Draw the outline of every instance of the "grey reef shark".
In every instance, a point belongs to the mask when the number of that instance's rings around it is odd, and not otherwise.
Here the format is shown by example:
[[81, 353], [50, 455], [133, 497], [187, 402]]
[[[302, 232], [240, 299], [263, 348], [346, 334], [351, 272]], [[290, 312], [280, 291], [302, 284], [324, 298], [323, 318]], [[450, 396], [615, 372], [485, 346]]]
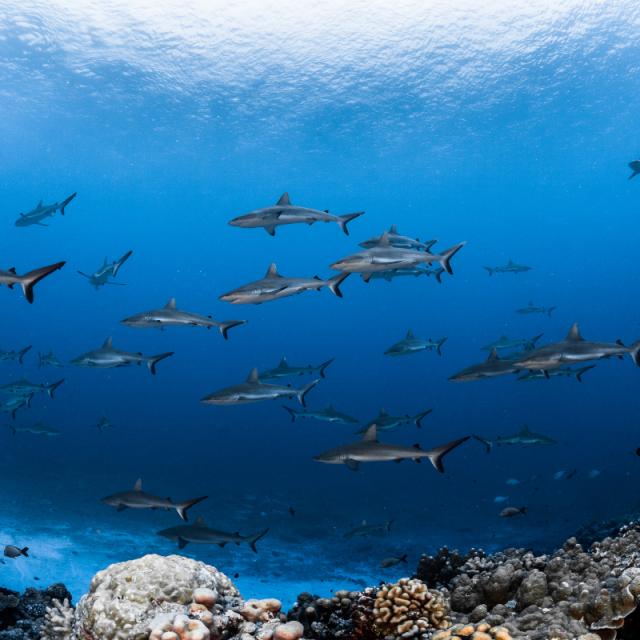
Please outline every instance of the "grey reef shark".
[[11, 268], [5, 271], [0, 269], [0, 285], [4, 285], [11, 289], [16, 285], [20, 286], [26, 299], [29, 303], [33, 303], [34, 299], [34, 294], [33, 290], [36, 284], [52, 273], [60, 269], [66, 264], [64, 260], [47, 266], [35, 269], [22, 275], [18, 275], [15, 268]]
[[146, 356], [139, 352], [129, 352], [114, 348], [111, 337], [108, 337], [101, 347], [82, 354], [71, 361], [72, 365], [93, 368], [114, 368], [128, 366], [135, 364], [139, 365], [145, 363], [152, 375], [156, 375], [156, 367], [159, 362], [173, 355], [174, 352], [166, 352], [158, 355]]
[[324, 281], [317, 276], [310, 278], [297, 278], [285, 277], [278, 273], [276, 265], [272, 263], [263, 278], [246, 284], [220, 296], [220, 300], [234, 304], [260, 304], [313, 290], [318, 291], [326, 286], [335, 296], [342, 298], [342, 293], [339, 287], [349, 274], [341, 274]]
[[253, 368], [245, 382], [231, 386], [210, 394], [202, 398], [200, 402], [213, 405], [231, 405], [246, 404], [268, 400], [273, 400], [281, 398], [297, 398], [302, 406], [306, 406], [305, 399], [307, 393], [319, 383], [319, 379], [314, 380], [304, 387], [300, 389], [285, 385], [278, 385], [261, 382], [257, 368]]
[[116, 507], [117, 511], [122, 511], [128, 508], [133, 509], [154, 509], [175, 510], [180, 518], [184, 521], [188, 521], [188, 510], [195, 505], [205, 500], [209, 496], [202, 496], [197, 498], [179, 502], [175, 502], [170, 498], [164, 498], [153, 495], [143, 491], [142, 486], [142, 481], [139, 477], [132, 490], [128, 490], [116, 493], [102, 498], [101, 502], [110, 506]]
[[431, 408], [414, 415], [392, 416], [385, 409], [381, 409], [378, 415], [357, 433], [365, 433], [368, 428], [375, 424], [377, 428], [377, 432], [393, 431], [406, 424], [415, 424], [418, 428], [422, 428], [422, 420], [432, 412]]
[[112, 281], [117, 275], [121, 267], [129, 258], [133, 254], [132, 250], [128, 251], [118, 260], [111, 262], [105, 257], [102, 266], [92, 274], [88, 274], [78, 270], [78, 273], [89, 280], [89, 284], [98, 289], [106, 285], [113, 285], [124, 286], [124, 283], [117, 283]]
[[498, 339], [481, 347], [482, 350], [489, 351], [496, 349], [497, 351], [514, 349], [531, 350], [535, 348], [537, 343], [544, 334], [539, 334], [529, 339], [524, 338], [520, 339], [511, 339], [504, 335], [503, 335]]
[[517, 381], [525, 381], [544, 380], [556, 377], [574, 377], [578, 382], [582, 382], [583, 375], [588, 371], [594, 368], [597, 365], [587, 365], [576, 369], [569, 367], [563, 367], [551, 370], [546, 372], [537, 370], [523, 372], [517, 377]]
[[422, 351], [429, 350], [435, 350], [439, 356], [443, 355], [441, 349], [444, 343], [448, 338], [442, 337], [436, 340], [420, 338], [415, 336], [410, 329], [404, 339], [394, 344], [385, 351], [385, 355], [394, 356], [408, 355]]
[[448, 273], [452, 275], [451, 258], [465, 245], [464, 241], [439, 254], [434, 254], [424, 251], [391, 246], [387, 231], [385, 232], [376, 246], [338, 260], [331, 265], [332, 269], [346, 273], [359, 273], [365, 282], [369, 282], [374, 272], [386, 272], [399, 269], [405, 269], [424, 264], [438, 263]]
[[217, 328], [225, 339], [228, 339], [228, 331], [232, 328], [245, 324], [247, 320], [239, 320], [217, 321], [211, 315], [206, 316], [178, 309], [175, 298], [171, 298], [164, 307], [139, 313], [122, 320], [122, 324], [135, 328], [156, 328], [163, 329], [170, 326], [190, 326], [203, 327], [207, 329]]
[[15, 382], [8, 383], [4, 385], [0, 386], [0, 392], [18, 396], [29, 396], [41, 392], [46, 392], [51, 399], [54, 399], [55, 391], [63, 384], [65, 380], [61, 379], [51, 384], [42, 383], [32, 383], [25, 379], [22, 379]]
[[527, 425], [524, 425], [518, 433], [508, 436], [500, 436], [493, 440], [476, 435], [472, 436], [484, 445], [488, 454], [496, 445], [550, 445], [557, 444], [555, 440], [544, 435], [530, 431]]
[[33, 394], [25, 396], [16, 396], [0, 404], [0, 412], [11, 414], [11, 418], [15, 420], [17, 411], [22, 408], [30, 408]]
[[505, 265], [492, 267], [485, 266], [484, 268], [489, 274], [491, 276], [497, 273], [511, 273], [515, 274], [527, 272], [533, 269], [530, 266], [522, 265], [516, 263], [510, 259]]
[[58, 368], [63, 368], [64, 366], [62, 363], [53, 352], [52, 350], [47, 353], [38, 353], [38, 367], [41, 368], [47, 366]]
[[273, 379], [296, 376], [311, 375], [317, 372], [321, 378], [326, 378], [326, 368], [334, 362], [334, 357], [316, 366], [310, 364], [306, 366], [294, 366], [290, 365], [285, 357], [282, 357], [277, 367], [268, 370], [261, 373], [261, 379]]
[[60, 431], [41, 422], [35, 424], [30, 426], [10, 426], [13, 435], [20, 433], [27, 433], [47, 437], [52, 437], [60, 435]]
[[16, 361], [20, 363], [18, 364], [23, 364], [25, 355], [31, 350], [32, 346], [33, 345], [29, 345], [22, 349], [17, 351], [13, 350], [8, 351], [0, 350], [0, 361]]
[[438, 472], [443, 473], [444, 469], [442, 461], [445, 456], [460, 445], [468, 440], [470, 436], [460, 438], [430, 450], [423, 450], [417, 445], [410, 447], [388, 443], [379, 442], [377, 436], [377, 428], [375, 424], [368, 427], [361, 440], [340, 446], [329, 450], [315, 457], [314, 460], [326, 464], [342, 464], [352, 471], [357, 471], [361, 463], [382, 462], [401, 462], [405, 460], [413, 460], [418, 463], [425, 458], [429, 460]]
[[449, 377], [449, 380], [455, 382], [465, 382], [502, 376], [506, 374], [515, 373], [517, 369], [516, 363], [517, 359], [523, 357], [523, 353], [517, 353], [510, 357], [502, 358], [498, 355], [497, 349], [493, 348], [488, 357], [485, 361], [468, 367]]
[[[419, 239], [414, 239], [408, 236], [399, 234], [396, 225], [392, 225], [386, 233], [386, 238], [391, 246], [399, 248], [404, 248], [428, 251], [437, 243], [437, 240], [430, 240], [422, 243]], [[359, 247], [368, 248], [379, 246], [385, 235], [384, 233], [381, 235], [359, 243]]]
[[52, 204], [44, 205], [42, 199], [34, 209], [26, 213], [20, 213], [20, 217], [15, 222], [15, 226], [20, 227], [25, 227], [35, 225], [47, 227], [42, 221], [49, 217], [53, 217], [55, 213], [59, 211], [64, 216], [66, 206], [76, 197], [77, 193], [75, 192], [58, 204], [58, 202]]
[[400, 277], [419, 277], [424, 275], [429, 277], [433, 275], [438, 283], [441, 284], [442, 280], [441, 276], [445, 271], [442, 267], [432, 268], [424, 266], [414, 266], [414, 267], [395, 269], [395, 270], [375, 272], [371, 275], [370, 280], [383, 280], [390, 282], [394, 279]]
[[323, 409], [315, 410], [303, 409], [305, 410], [297, 410], [286, 406], [282, 406], [290, 415], [292, 423], [299, 419], [312, 419], [320, 421], [338, 424], [357, 424], [358, 420], [337, 410], [330, 404]]
[[294, 224], [305, 224], [312, 225], [317, 222], [334, 222], [338, 224], [345, 234], [349, 234], [347, 224], [364, 213], [363, 211], [341, 215], [333, 215], [327, 210], [320, 210], [293, 205], [290, 200], [289, 195], [285, 192], [274, 206], [258, 209], [232, 219], [228, 225], [243, 228], [264, 228], [269, 235], [274, 236], [276, 232], [276, 227]]
[[547, 307], [534, 305], [530, 300], [528, 306], [516, 309], [516, 313], [523, 315], [542, 314], [551, 317], [552, 313], [557, 307], [555, 306]]
[[389, 520], [383, 523], [369, 523], [365, 520], [359, 525], [346, 532], [342, 537], [349, 539], [356, 537], [364, 537], [385, 535], [391, 533], [391, 530], [394, 520]]

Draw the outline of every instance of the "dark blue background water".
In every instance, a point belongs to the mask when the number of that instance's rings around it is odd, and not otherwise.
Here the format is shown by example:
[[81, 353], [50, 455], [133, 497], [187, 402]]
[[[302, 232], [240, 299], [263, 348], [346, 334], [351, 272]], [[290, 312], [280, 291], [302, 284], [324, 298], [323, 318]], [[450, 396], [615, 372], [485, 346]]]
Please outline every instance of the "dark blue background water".
[[[588, 521], [636, 509], [639, 373], [629, 359], [599, 363], [582, 384], [566, 379], [519, 384], [511, 378], [455, 386], [447, 376], [487, 355], [478, 348], [501, 335], [560, 339], [577, 319], [587, 339], [631, 341], [640, 337], [636, 297], [639, 182], [629, 182], [626, 164], [638, 154], [638, 47], [639, 8], [632, 2], [588, 3], [464, 4], [454, 12], [443, 4], [351, 3], [349, 10], [327, 3], [304, 9], [283, 1], [265, 5], [168, 5], [164, 12], [140, 0], [129, 7], [5, 2], [0, 27], [0, 177], [3, 224], [1, 266], [26, 270], [63, 259], [67, 267], [37, 286], [33, 307], [15, 291], [2, 290], [1, 347], [34, 346], [23, 367], [0, 362], [2, 379], [54, 380], [58, 370], [37, 369], [34, 352], [52, 349], [65, 362], [113, 335], [115, 347], [147, 353], [176, 352], [153, 377], [143, 368], [112, 370], [63, 369], [66, 381], [54, 402], [40, 396], [17, 423], [44, 421], [63, 432], [57, 439], [10, 433], [6, 417], [0, 436], [3, 541], [31, 545], [34, 558], [0, 567], [3, 585], [17, 586], [63, 578], [80, 595], [94, 571], [111, 561], [174, 548], [153, 532], [178, 522], [173, 513], [112, 511], [98, 499], [131, 486], [140, 475], [149, 491], [178, 498], [210, 494], [197, 512], [218, 528], [247, 533], [271, 527], [257, 558], [248, 549], [186, 548], [229, 573], [239, 570], [241, 588], [291, 598], [297, 589], [339, 588], [349, 577], [367, 582], [391, 575], [377, 569], [382, 557], [408, 551], [411, 559], [438, 546], [553, 546]], [[449, 456], [444, 477], [424, 465], [366, 465], [358, 474], [312, 462], [313, 455], [353, 438], [352, 428], [308, 421], [292, 424], [278, 403], [222, 408], [199, 404], [202, 395], [244, 379], [251, 368], [273, 368], [284, 354], [293, 365], [336, 359], [325, 380], [307, 396], [312, 409], [331, 403], [366, 422], [383, 407], [398, 415], [434, 408], [420, 432], [411, 424], [386, 438], [430, 447], [471, 432], [491, 436], [516, 432], [523, 423], [559, 441], [553, 448], [500, 448], [489, 456], [473, 441]], [[273, 260], [285, 276], [331, 276], [329, 264], [394, 223], [407, 235], [439, 239], [438, 249], [468, 240], [441, 286], [426, 278], [364, 284], [357, 276], [345, 281], [343, 301], [323, 291], [255, 307], [235, 307], [216, 300], [221, 293], [261, 276]], [[276, 235], [227, 227], [229, 218], [274, 202], [287, 189], [293, 202], [339, 213], [365, 209], [346, 238], [335, 225], [281, 228]], [[172, 296], [187, 310], [250, 321], [223, 341], [218, 333], [197, 329], [140, 332], [118, 324], [124, 316], [163, 305]], [[398, 360], [382, 354], [410, 328], [420, 337], [448, 336], [441, 358], [429, 352]], [[47, 227], [15, 228], [13, 220], [39, 202], [60, 200], [75, 190], [79, 197]], [[90, 271], [132, 248], [134, 253], [117, 278], [128, 286], [93, 290], [75, 270]], [[393, 536], [347, 542], [341, 534], [364, 519], [377, 522], [395, 518]], [[492, 499], [498, 494], [530, 510], [526, 518], [504, 521]], [[535, 268], [526, 274], [488, 276], [482, 265], [501, 265], [511, 258]], [[552, 317], [516, 315], [513, 310], [529, 303], [558, 306]], [[556, 470], [578, 468], [573, 480], [553, 481]], [[100, 434], [94, 425], [105, 413], [114, 429]], [[510, 476], [524, 481], [516, 488], [504, 484]]]

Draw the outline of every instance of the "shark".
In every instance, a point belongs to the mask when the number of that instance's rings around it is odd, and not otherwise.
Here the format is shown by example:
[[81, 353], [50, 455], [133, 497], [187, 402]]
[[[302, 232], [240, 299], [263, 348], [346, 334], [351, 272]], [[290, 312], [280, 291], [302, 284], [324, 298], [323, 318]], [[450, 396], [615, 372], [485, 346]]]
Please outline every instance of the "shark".
[[[394, 278], [401, 277], [418, 277], [423, 275], [428, 277], [433, 276], [440, 285], [442, 281], [441, 275], [446, 271], [441, 267], [434, 268], [428, 267], [415, 266], [415, 267], [402, 268], [394, 270], [375, 272], [370, 275], [370, 280], [384, 280], [390, 283]], [[363, 279], [366, 274], [362, 274]]]
[[526, 307], [516, 309], [516, 313], [523, 315], [542, 314], [551, 317], [552, 313], [557, 307], [555, 306], [547, 307], [534, 305], [533, 302], [530, 301]]
[[298, 410], [285, 406], [282, 407], [288, 412], [291, 417], [291, 421], [294, 422], [298, 419], [314, 419], [320, 421], [339, 424], [357, 424], [358, 420], [346, 414], [339, 412], [330, 404], [323, 409], [315, 410]]
[[208, 329], [214, 327], [218, 329], [225, 340], [228, 339], [228, 331], [232, 328], [246, 324], [247, 320], [236, 320], [220, 321], [216, 320], [210, 315], [206, 316], [178, 309], [175, 298], [171, 298], [164, 307], [139, 313], [124, 319], [121, 323], [134, 328], [156, 328], [163, 329], [169, 326], [196, 326]]
[[484, 445], [488, 453], [492, 450], [493, 446], [498, 445], [550, 445], [557, 444], [556, 441], [544, 435], [530, 431], [525, 424], [518, 433], [508, 436], [499, 436], [493, 440], [475, 435], [473, 437]]
[[15, 421], [16, 414], [18, 410], [24, 407], [30, 408], [33, 394], [26, 396], [17, 396], [10, 399], [0, 404], [0, 411], [10, 414]]
[[564, 340], [546, 345], [529, 352], [515, 362], [514, 366], [518, 371], [524, 369], [542, 371], [547, 375], [550, 370], [559, 368], [563, 366], [614, 357], [620, 357], [629, 354], [636, 365], [640, 367], [640, 341], [636, 341], [631, 346], [626, 346], [620, 341], [612, 343], [600, 342], [594, 342], [586, 340], [581, 335], [577, 321], [571, 327]]
[[97, 429], [101, 432], [105, 430], [105, 429], [112, 428], [113, 426], [109, 419], [105, 416], [102, 416], [99, 420], [96, 425]]
[[629, 176], [629, 180], [633, 179], [635, 177], [640, 174], [640, 160], [632, 160], [628, 165], [632, 172]]
[[31, 396], [39, 392], [46, 392], [51, 399], [54, 399], [54, 395], [59, 386], [63, 384], [66, 379], [61, 379], [51, 384], [41, 383], [32, 383], [25, 379], [22, 379], [15, 382], [8, 383], [4, 385], [0, 386], [0, 392], [18, 396]]
[[349, 539], [356, 537], [363, 537], [383, 535], [391, 533], [391, 528], [394, 521], [393, 520], [389, 520], [383, 523], [369, 523], [364, 519], [361, 524], [347, 531], [343, 536], [344, 538]]
[[578, 382], [582, 382], [582, 376], [588, 371], [596, 367], [594, 365], [589, 365], [575, 369], [571, 367], [564, 367], [553, 369], [545, 374], [543, 371], [523, 371], [522, 374], [517, 377], [517, 381], [528, 381], [544, 379], [548, 379], [552, 377], [574, 377]]
[[373, 424], [367, 428], [361, 440], [343, 445], [329, 450], [314, 457], [315, 461], [327, 464], [342, 464], [352, 471], [357, 471], [361, 463], [382, 462], [392, 461], [399, 462], [408, 459], [418, 462], [425, 458], [429, 460], [438, 472], [444, 473], [443, 458], [449, 453], [460, 445], [468, 440], [470, 436], [460, 438], [430, 450], [422, 450], [418, 444], [410, 447], [388, 443], [379, 442], [377, 436], [377, 425]]
[[138, 478], [132, 490], [122, 491], [102, 498], [101, 501], [105, 504], [116, 507], [118, 511], [122, 511], [128, 508], [135, 509], [154, 509], [175, 510], [180, 518], [184, 521], [188, 521], [188, 510], [192, 507], [208, 498], [208, 496], [204, 496], [180, 502], [175, 502], [168, 498], [164, 498], [153, 495], [143, 491], [142, 486], [142, 479]]
[[41, 368], [46, 366], [50, 366], [58, 368], [63, 368], [64, 366], [60, 360], [56, 357], [52, 350], [45, 354], [38, 352], [38, 367]]
[[404, 424], [415, 424], [418, 428], [422, 428], [422, 420], [434, 410], [428, 409], [415, 415], [393, 416], [388, 413], [385, 409], [381, 409], [378, 415], [357, 433], [365, 433], [368, 428], [375, 424], [377, 427], [377, 432], [392, 431], [397, 429]]
[[123, 283], [112, 282], [110, 279], [116, 277], [121, 267], [129, 258], [132, 255], [133, 251], [129, 250], [118, 260], [109, 262], [107, 257], [104, 258], [104, 261], [102, 266], [92, 274], [88, 274], [78, 270], [78, 273], [90, 281], [88, 282], [97, 289], [106, 285], [116, 285], [123, 286]]
[[178, 542], [179, 549], [183, 549], [188, 543], [205, 544], [215, 544], [223, 548], [226, 544], [231, 543], [238, 545], [242, 543], [248, 544], [254, 553], [257, 553], [256, 543], [267, 534], [270, 529], [265, 529], [252, 535], [242, 536], [239, 532], [229, 533], [213, 529], [207, 526], [203, 518], [199, 517], [193, 525], [182, 525], [158, 531], [158, 535]]
[[47, 227], [48, 225], [43, 224], [43, 220], [49, 217], [53, 217], [55, 213], [59, 211], [64, 216], [67, 205], [76, 197], [77, 193], [75, 192], [61, 202], [45, 205], [41, 199], [34, 209], [26, 213], [20, 213], [20, 217], [15, 222], [15, 226], [20, 227], [25, 227], [35, 225]]
[[[425, 251], [429, 251], [437, 242], [437, 240], [430, 240], [422, 243], [419, 239], [414, 239], [410, 237], [399, 234], [396, 225], [392, 225], [386, 233], [387, 238], [390, 246], [401, 248], [413, 249]], [[359, 246], [365, 248], [372, 248], [379, 245], [384, 236], [384, 234], [359, 243]]]
[[448, 338], [442, 337], [436, 340], [429, 339], [425, 339], [414, 336], [413, 332], [409, 330], [404, 339], [394, 344], [385, 351], [385, 355], [396, 356], [408, 355], [422, 351], [429, 350], [435, 350], [440, 356], [442, 355], [441, 348], [444, 343]]
[[14, 350], [6, 351], [0, 350], [0, 361], [16, 361], [20, 364], [23, 364], [25, 355], [31, 350], [32, 346], [33, 345], [29, 345], [24, 348], [18, 351]]
[[35, 424], [30, 426], [10, 426], [13, 435], [20, 433], [29, 433], [49, 437], [61, 435], [57, 429], [48, 426], [41, 422]]
[[231, 386], [210, 394], [202, 398], [200, 402], [213, 405], [230, 405], [245, 404], [268, 400], [274, 400], [280, 398], [297, 398], [302, 406], [306, 406], [305, 398], [307, 393], [319, 383], [319, 379], [314, 380], [304, 387], [300, 389], [289, 386], [264, 383], [260, 381], [257, 368], [253, 368], [245, 382]]
[[484, 269], [488, 272], [490, 276], [494, 275], [496, 273], [513, 273], [515, 274], [527, 272], [533, 269], [531, 267], [515, 263], [513, 260], [509, 259], [509, 260], [505, 265], [492, 267], [485, 266]]
[[289, 365], [286, 357], [282, 357], [277, 367], [265, 371], [260, 375], [261, 379], [274, 379], [295, 376], [299, 376], [307, 374], [311, 375], [318, 372], [321, 378], [326, 378], [325, 371], [336, 359], [332, 358], [316, 366], [310, 364], [306, 366], [293, 366]]
[[113, 368], [145, 363], [152, 375], [156, 375], [156, 365], [161, 361], [173, 355], [174, 352], [166, 352], [158, 355], [146, 356], [139, 352], [136, 353], [124, 351], [113, 347], [112, 338], [108, 337], [104, 342], [102, 346], [96, 349], [92, 350], [80, 355], [71, 361], [71, 365], [93, 368]]
[[8, 270], [0, 270], [0, 285], [4, 285], [11, 289], [17, 284], [21, 287], [24, 297], [29, 303], [33, 303], [34, 299], [34, 288], [37, 283], [52, 273], [62, 268], [66, 263], [64, 260], [53, 264], [32, 270], [22, 275], [18, 275], [15, 268], [11, 268]]
[[269, 235], [275, 236], [276, 228], [280, 226], [294, 224], [305, 224], [312, 225], [317, 222], [336, 222], [345, 234], [349, 235], [347, 224], [365, 213], [362, 211], [340, 215], [333, 215], [327, 210], [320, 210], [293, 205], [290, 200], [289, 194], [285, 192], [274, 206], [258, 209], [232, 219], [228, 225], [243, 228], [264, 228]]
[[517, 372], [516, 361], [523, 355], [519, 353], [507, 358], [501, 358], [498, 354], [497, 349], [493, 348], [488, 357], [485, 361], [468, 367], [449, 377], [449, 380], [455, 382], [464, 382], [495, 377]]
[[219, 296], [220, 300], [234, 304], [259, 304], [303, 293], [312, 290], [318, 291], [326, 286], [337, 297], [342, 297], [340, 286], [348, 275], [344, 273], [324, 281], [317, 276], [310, 278], [297, 278], [285, 277], [278, 273], [276, 264], [272, 262], [263, 278], [249, 283]]
[[439, 263], [447, 273], [452, 274], [451, 259], [466, 243], [462, 242], [439, 254], [433, 254], [429, 252], [393, 247], [390, 242], [386, 231], [381, 238], [379, 244], [371, 248], [348, 256], [336, 261], [331, 265], [332, 269], [346, 273], [359, 273], [365, 282], [369, 282], [373, 273], [414, 267], [423, 264]]
[[515, 349], [527, 350], [531, 350], [535, 348], [536, 344], [544, 334], [539, 334], [529, 339], [524, 338], [520, 339], [511, 339], [504, 335], [503, 335], [498, 339], [481, 347], [482, 350], [491, 351], [495, 348], [497, 351]]

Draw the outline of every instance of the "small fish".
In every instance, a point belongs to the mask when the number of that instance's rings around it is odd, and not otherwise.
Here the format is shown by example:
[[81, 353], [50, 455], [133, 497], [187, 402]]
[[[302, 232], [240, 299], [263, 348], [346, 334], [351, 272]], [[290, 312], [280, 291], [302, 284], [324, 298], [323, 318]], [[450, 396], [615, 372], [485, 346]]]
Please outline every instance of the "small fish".
[[407, 553], [399, 557], [391, 557], [381, 560], [380, 567], [384, 569], [386, 568], [390, 568], [402, 563], [407, 564]]
[[496, 496], [494, 499], [494, 503], [502, 503], [507, 501], [509, 497], [505, 496]]
[[507, 507], [500, 512], [500, 517], [507, 518], [514, 517], [520, 515], [525, 515], [527, 511], [527, 507], [514, 508], [516, 507]]
[[21, 557], [19, 556], [29, 557], [28, 550], [29, 552], [29, 547], [20, 548], [13, 545], [6, 545], [4, 548], [4, 557], [14, 558]]

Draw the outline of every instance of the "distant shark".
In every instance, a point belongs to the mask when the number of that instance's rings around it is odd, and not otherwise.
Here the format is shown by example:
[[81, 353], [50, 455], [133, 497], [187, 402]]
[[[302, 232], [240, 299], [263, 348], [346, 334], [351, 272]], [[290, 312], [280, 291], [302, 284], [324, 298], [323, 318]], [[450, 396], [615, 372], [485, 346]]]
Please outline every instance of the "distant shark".
[[51, 437], [61, 435], [58, 430], [48, 426], [41, 422], [39, 422], [31, 426], [10, 426], [13, 435], [20, 433], [29, 433], [42, 436]]
[[529, 339], [524, 338], [522, 339], [511, 339], [504, 335], [503, 335], [498, 339], [481, 347], [482, 350], [491, 351], [494, 349], [499, 350], [519, 349], [527, 350], [531, 350], [535, 348], [536, 344], [543, 334], [539, 334]]
[[101, 432], [113, 426], [109, 419], [105, 416], [102, 416], [96, 425], [97, 429]]
[[365, 520], [361, 524], [346, 532], [342, 537], [349, 539], [356, 537], [366, 537], [374, 535], [383, 535], [391, 533], [391, 528], [394, 521], [393, 520], [389, 520], [383, 523], [371, 524]]
[[500, 436], [493, 440], [475, 435], [473, 437], [480, 442], [486, 447], [487, 453], [491, 451], [494, 445], [550, 445], [557, 444], [556, 441], [546, 436], [531, 431], [525, 424], [520, 431], [513, 435], [507, 436]]
[[54, 215], [58, 211], [64, 216], [66, 206], [76, 197], [77, 193], [75, 192], [60, 203], [56, 203], [44, 205], [42, 199], [34, 209], [26, 213], [20, 213], [20, 217], [15, 221], [15, 226], [20, 227], [25, 227], [33, 225], [44, 226], [49, 226], [42, 223], [43, 220]]
[[[429, 251], [436, 244], [437, 240], [430, 240], [426, 242], [422, 242], [418, 239], [414, 239], [410, 237], [399, 234], [396, 225], [392, 225], [386, 233], [389, 244], [394, 247], [420, 250], [425, 251]], [[371, 248], [379, 245], [386, 234], [358, 243], [360, 247], [367, 248]]]
[[297, 376], [308, 374], [310, 375], [318, 372], [321, 378], [325, 378], [325, 372], [328, 366], [334, 362], [334, 357], [316, 366], [312, 365], [302, 366], [290, 366], [286, 358], [282, 357], [277, 367], [268, 370], [261, 373], [260, 379], [274, 379], [286, 377]]
[[16, 414], [18, 410], [25, 407], [30, 408], [33, 394], [26, 396], [17, 396], [7, 401], [0, 404], [0, 411], [10, 414], [15, 421]]
[[0, 361], [17, 361], [21, 364], [23, 364], [24, 358], [27, 353], [32, 349], [32, 345], [28, 345], [28, 346], [18, 351], [15, 350], [5, 351], [0, 350]]
[[257, 551], [256, 543], [270, 531], [267, 529], [255, 534], [247, 536], [242, 536], [239, 532], [229, 533], [209, 528], [205, 523], [203, 518], [199, 517], [193, 525], [182, 525], [158, 531], [158, 535], [178, 542], [179, 549], [183, 549], [188, 543], [207, 544], [216, 544], [222, 548], [229, 543], [233, 543], [239, 545], [242, 543], [247, 543], [255, 554]]
[[264, 228], [269, 235], [274, 236], [276, 232], [276, 227], [293, 224], [306, 224], [311, 225], [317, 222], [336, 222], [347, 236], [348, 232], [347, 224], [352, 220], [362, 215], [363, 211], [338, 216], [331, 214], [326, 210], [324, 211], [292, 205], [288, 193], [285, 192], [274, 206], [258, 209], [232, 219], [229, 223], [232, 226], [244, 228]]
[[89, 283], [97, 289], [105, 285], [118, 285], [122, 286], [122, 283], [116, 283], [111, 281], [110, 278], [115, 278], [119, 270], [132, 254], [131, 250], [125, 253], [119, 260], [111, 262], [105, 257], [103, 264], [99, 269], [92, 274], [87, 274], [79, 270], [78, 273], [89, 280]]
[[113, 494], [101, 499], [102, 502], [110, 506], [116, 507], [118, 511], [122, 511], [127, 508], [138, 509], [156, 509], [175, 510], [179, 516], [183, 521], [187, 521], [188, 517], [187, 513], [190, 508], [199, 503], [205, 500], [209, 496], [203, 496], [193, 499], [180, 502], [174, 502], [169, 498], [163, 498], [147, 493], [142, 490], [142, 480], [138, 479], [135, 484], [133, 490], [124, 491]]
[[285, 406], [282, 407], [290, 414], [292, 423], [302, 418], [340, 424], [357, 424], [358, 420], [338, 411], [330, 404], [326, 408], [318, 410], [298, 410]]
[[432, 412], [431, 408], [412, 416], [407, 414], [402, 416], [391, 416], [385, 409], [381, 409], [378, 415], [372, 420], [362, 429], [356, 433], [365, 433], [369, 427], [375, 424], [377, 427], [377, 432], [393, 431], [403, 425], [413, 423], [420, 429], [422, 426], [422, 420]]
[[[441, 267], [434, 268], [426, 267], [416, 266], [414, 267], [402, 268], [394, 270], [374, 272], [369, 276], [369, 280], [383, 280], [390, 282], [394, 279], [400, 277], [405, 277], [434, 276], [440, 285], [442, 281], [441, 275], [446, 271]], [[363, 280], [366, 274], [362, 274]]]
[[507, 358], [500, 358], [495, 347], [493, 348], [486, 361], [476, 364], [470, 366], [449, 377], [449, 380], [455, 382], [464, 382], [496, 377], [516, 372], [517, 371], [516, 362], [518, 357], [523, 357], [523, 353], [514, 354], [514, 356]]
[[558, 307], [554, 306], [548, 307], [534, 305], [532, 302], [529, 302], [528, 306], [521, 308], [516, 309], [516, 313], [521, 315], [542, 314], [551, 317], [552, 312]]
[[255, 367], [250, 373], [245, 382], [231, 386], [210, 394], [202, 398], [201, 402], [214, 405], [230, 405], [245, 404], [267, 400], [274, 400], [280, 398], [297, 398], [301, 405], [305, 407], [305, 395], [318, 384], [319, 380], [314, 380], [303, 388], [299, 389], [288, 386], [271, 384], [260, 382], [258, 371]]
[[41, 368], [46, 366], [50, 366], [58, 368], [63, 368], [64, 366], [51, 350], [47, 354], [38, 353], [38, 367]]
[[310, 278], [295, 278], [285, 277], [278, 273], [276, 265], [272, 263], [263, 278], [246, 284], [220, 296], [220, 300], [234, 304], [260, 304], [312, 290], [319, 290], [326, 287], [337, 297], [342, 297], [340, 286], [349, 274], [341, 274], [324, 281], [318, 277]]
[[357, 471], [361, 463], [394, 461], [399, 462], [408, 459], [420, 462], [423, 458], [427, 458], [438, 472], [444, 473], [442, 461], [444, 457], [454, 449], [468, 440], [468, 436], [452, 441], [441, 446], [427, 451], [422, 450], [417, 444], [412, 447], [379, 442], [377, 438], [377, 427], [375, 424], [370, 426], [364, 434], [362, 440], [337, 447], [327, 451], [315, 457], [314, 460], [327, 464], [343, 464], [352, 471]]
[[174, 352], [166, 352], [158, 355], [150, 356], [144, 356], [141, 352], [133, 353], [113, 348], [112, 337], [108, 337], [100, 348], [85, 353], [72, 360], [71, 364], [77, 366], [95, 368], [113, 368], [145, 363], [152, 375], [156, 375], [156, 366], [160, 361], [173, 355]]
[[34, 299], [33, 289], [36, 284], [55, 271], [61, 269], [65, 264], [64, 260], [60, 262], [33, 270], [23, 275], [17, 275], [15, 267], [5, 271], [0, 269], [0, 285], [4, 285], [11, 289], [17, 284], [20, 286], [26, 299], [29, 303], [33, 303]]
[[505, 265], [492, 267], [485, 266], [484, 269], [487, 270], [490, 276], [494, 275], [496, 273], [512, 273], [516, 274], [526, 272], [532, 270], [532, 267], [527, 266], [518, 264], [514, 262], [510, 259]]
[[51, 399], [54, 399], [54, 394], [58, 387], [63, 384], [65, 380], [61, 379], [51, 384], [32, 383], [25, 379], [21, 379], [21, 380], [0, 386], [0, 392], [20, 396], [30, 396], [40, 392], [46, 392]]
[[435, 340], [430, 339], [425, 339], [414, 336], [413, 332], [409, 330], [404, 339], [394, 344], [385, 351], [385, 355], [394, 356], [408, 355], [426, 350], [436, 350], [437, 354], [442, 356], [441, 347], [448, 338], [444, 337]]
[[571, 367], [562, 367], [545, 372], [541, 371], [525, 371], [516, 379], [519, 381], [530, 381], [544, 379], [548, 379], [552, 377], [575, 377], [578, 382], [582, 382], [582, 376], [588, 371], [596, 367], [594, 365], [589, 365], [575, 369]]
[[171, 298], [163, 308], [143, 312], [136, 314], [121, 321], [125, 325], [136, 328], [157, 328], [162, 329], [168, 326], [197, 326], [209, 329], [213, 327], [217, 327], [225, 340], [228, 339], [228, 332], [231, 328], [245, 324], [247, 320], [240, 320], [218, 321], [211, 316], [206, 316], [195, 313], [177, 309], [175, 298]]

